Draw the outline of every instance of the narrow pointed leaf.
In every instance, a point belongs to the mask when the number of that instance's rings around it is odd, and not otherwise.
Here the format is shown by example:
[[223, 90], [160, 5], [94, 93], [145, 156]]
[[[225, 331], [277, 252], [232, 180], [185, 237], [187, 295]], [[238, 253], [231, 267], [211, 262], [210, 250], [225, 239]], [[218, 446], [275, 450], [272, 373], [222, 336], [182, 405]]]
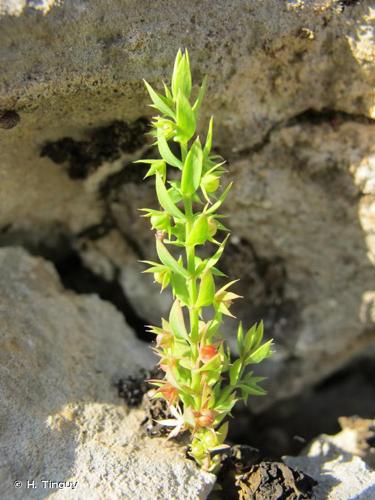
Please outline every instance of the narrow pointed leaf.
[[159, 202], [162, 207], [171, 215], [176, 218], [184, 220], [185, 216], [184, 215], [175, 204], [171, 198], [167, 189], [166, 188], [161, 176], [157, 171], [156, 176], [156, 191]]
[[185, 95], [180, 92], [177, 97], [176, 110], [176, 123], [178, 128], [178, 132], [175, 138], [176, 141], [184, 142], [188, 142], [195, 133], [196, 123], [195, 115], [188, 100]]
[[234, 386], [237, 382], [239, 377], [242, 366], [242, 363], [240, 359], [237, 359], [230, 368], [229, 372], [230, 378], [230, 384]]
[[181, 190], [184, 196], [189, 196], [193, 195], [198, 188], [200, 183], [201, 176], [202, 170], [202, 151], [199, 139], [196, 140], [188, 153], [183, 167], [181, 185]]
[[192, 228], [187, 240], [186, 244], [189, 246], [202, 245], [207, 241], [209, 237], [208, 226], [208, 222], [207, 217], [202, 213], [195, 221]]
[[179, 300], [180, 300], [183, 305], [188, 306], [190, 305], [190, 297], [186, 281], [186, 279], [183, 275], [175, 273], [173, 273], [171, 277], [172, 288], [174, 293]]
[[245, 361], [246, 364], [255, 364], [259, 363], [271, 355], [271, 350], [272, 340], [269, 340], [254, 351], [248, 355]]
[[156, 240], [156, 245], [157, 253], [162, 263], [168, 267], [174, 272], [189, 279], [190, 276], [187, 270], [181, 265], [177, 261], [170, 253], [163, 243], [159, 240]]
[[242, 322], [240, 322], [238, 326], [237, 335], [237, 347], [240, 354], [241, 356], [243, 351], [244, 334]]
[[179, 168], [181, 171], [182, 167], [182, 163], [172, 152], [169, 147], [168, 143], [163, 135], [158, 130], [157, 139], [157, 144], [159, 152], [162, 158], [170, 165]]
[[215, 290], [215, 285], [213, 277], [211, 271], [206, 271], [203, 275], [200, 284], [196, 306], [199, 307], [204, 307], [212, 304], [214, 300]]
[[176, 57], [174, 69], [172, 77], [172, 94], [176, 100], [180, 90], [188, 99], [190, 97], [192, 82], [191, 77], [189, 57], [187, 52], [185, 49], [185, 53], [183, 56], [180, 50]]
[[218, 261], [223, 253], [225, 246], [226, 242], [228, 241], [229, 235], [227, 235], [227, 236], [220, 245], [217, 251], [206, 261], [205, 270], [208, 270], [214, 266]]
[[167, 99], [163, 96], [154, 91], [150, 84], [145, 80], [144, 81], [145, 85], [152, 100], [155, 106], [160, 112], [169, 116], [174, 119], [175, 119], [175, 114], [171, 108], [169, 106], [167, 102]]
[[206, 209], [206, 213], [209, 214], [215, 213], [225, 200], [233, 184], [232, 181], [226, 188], [219, 198], [217, 202], [212, 205], [207, 211]]
[[212, 146], [213, 125], [213, 117], [210, 118], [210, 120], [207, 135], [203, 152], [203, 155], [205, 159], [209, 157], [208, 156], [211, 150]]
[[205, 76], [203, 80], [199, 91], [198, 96], [193, 106], [193, 110], [197, 116], [199, 110], [203, 101], [204, 96], [206, 91], [207, 83], [207, 77]]
[[189, 336], [186, 329], [185, 324], [184, 318], [181, 306], [178, 300], [175, 300], [170, 312], [169, 321], [172, 330], [175, 336], [188, 340], [189, 340]]

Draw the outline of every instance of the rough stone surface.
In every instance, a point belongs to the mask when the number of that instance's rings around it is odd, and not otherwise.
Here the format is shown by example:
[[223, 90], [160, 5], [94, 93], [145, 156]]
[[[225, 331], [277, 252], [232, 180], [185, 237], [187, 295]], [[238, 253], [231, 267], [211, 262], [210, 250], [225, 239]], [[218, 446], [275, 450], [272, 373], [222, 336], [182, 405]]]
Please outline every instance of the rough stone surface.
[[[83, 0], [47, 1], [6, 0], [0, 8], [0, 113], [15, 111], [21, 119], [10, 128], [0, 128], [0, 184], [0, 245], [21, 244], [42, 255], [60, 251], [61, 235], [75, 246], [88, 266], [109, 279], [117, 278], [139, 316], [152, 323], [167, 309], [168, 297], [160, 296], [156, 288], [136, 280], [136, 260], [153, 257], [153, 237], [137, 208], [152, 205], [154, 196], [151, 186], [143, 183], [128, 162], [146, 153], [147, 145], [131, 146], [125, 139], [139, 117], [150, 114], [142, 77], [159, 86], [161, 79], [168, 79], [176, 49], [188, 46], [197, 82], [207, 73], [210, 81], [202, 125], [210, 113], [215, 113], [215, 147], [229, 160], [228, 165], [235, 186], [226, 206], [233, 235], [224, 265], [231, 278], [244, 277], [239, 290], [247, 299], [236, 309], [239, 318], [250, 322], [264, 317], [268, 334], [277, 341], [277, 354], [264, 368], [269, 378], [269, 397], [256, 406], [300, 392], [362, 353], [373, 355], [374, 336], [375, 190], [373, 155], [374, 83], [373, 7], [371, 1], [347, 2], [336, 0], [254, 0], [220, 0], [155, 2]], [[71, 157], [88, 167], [77, 178], [72, 175]], [[103, 129], [113, 131], [108, 143], [101, 141]], [[234, 327], [228, 322], [228, 337]]]
[[308, 474], [319, 482], [314, 489], [314, 493], [316, 500], [339, 500], [343, 499], [360, 500], [373, 500], [375, 493], [375, 472], [368, 467], [364, 461], [347, 450], [351, 445], [348, 440], [348, 433], [344, 431], [335, 436], [331, 436], [323, 435], [313, 441], [306, 451], [305, 455], [298, 457], [284, 457], [284, 462], [289, 466], [302, 471]]
[[370, 468], [375, 469], [375, 419], [366, 419], [355, 416], [353, 417], [340, 417], [339, 421], [342, 431], [335, 438], [335, 444], [345, 451], [359, 456], [368, 464]]
[[[164, 441], [147, 439], [138, 429], [145, 414], [140, 410], [129, 410], [119, 399], [113, 383], [121, 376], [135, 372], [140, 367], [151, 367], [153, 362], [146, 346], [136, 339], [115, 308], [94, 295], [78, 296], [63, 289], [52, 266], [39, 258], [30, 257], [23, 249], [0, 249], [0, 418], [1, 424], [0, 453], [0, 497], [4, 499], [29, 498], [41, 499], [46, 497], [69, 498], [183, 499], [205, 498], [213, 485], [214, 476], [200, 472], [194, 464], [183, 457], [183, 450]], [[42, 480], [76, 483], [75, 488], [67, 486], [63, 489], [43, 488]], [[26, 480], [35, 480], [35, 488], [26, 488]], [[17, 479], [23, 485], [16, 489], [13, 484]]]

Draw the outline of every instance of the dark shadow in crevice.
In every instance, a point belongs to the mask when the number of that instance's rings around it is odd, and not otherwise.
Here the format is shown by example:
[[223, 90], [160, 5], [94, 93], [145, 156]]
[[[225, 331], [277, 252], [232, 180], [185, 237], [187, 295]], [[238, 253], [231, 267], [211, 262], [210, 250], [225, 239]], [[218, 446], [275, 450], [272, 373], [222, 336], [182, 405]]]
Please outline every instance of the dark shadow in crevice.
[[146, 144], [146, 138], [145, 133], [148, 129], [149, 125], [149, 121], [146, 117], [141, 117], [133, 122], [117, 121], [113, 121], [110, 125], [92, 130], [88, 135], [88, 139], [84, 140], [76, 140], [71, 137], [64, 137], [56, 141], [47, 142], [42, 148], [40, 154], [42, 157], [46, 156], [55, 163], [63, 165], [68, 175], [72, 179], [85, 179], [101, 166], [104, 162], [108, 161], [112, 162], [120, 158], [123, 153], [133, 153]]
[[126, 296], [116, 276], [111, 282], [103, 278], [86, 267], [78, 253], [72, 250], [61, 259], [55, 261], [54, 264], [64, 287], [72, 290], [79, 294], [88, 294], [93, 293], [97, 294], [100, 298], [113, 304], [118, 311], [122, 313], [127, 323], [135, 332], [139, 339], [146, 342], [150, 342], [151, 338], [145, 327], [148, 322], [139, 316]]
[[271, 137], [273, 133], [281, 129], [293, 126], [300, 123], [308, 123], [314, 125], [320, 125], [327, 122], [333, 128], [337, 128], [345, 122], [349, 121], [358, 123], [369, 124], [375, 124], [375, 120], [365, 115], [348, 113], [343, 111], [325, 108], [318, 110], [311, 108], [305, 110], [288, 119], [274, 123], [264, 135], [262, 140], [231, 155], [229, 154], [226, 155], [228, 160], [235, 160], [239, 158], [247, 157], [262, 150], [266, 145], [270, 143]]
[[[327, 378], [319, 384], [300, 395], [276, 403], [266, 410], [258, 414], [251, 413], [251, 409], [242, 405], [234, 408], [234, 416], [236, 420], [236, 426], [230, 426], [229, 438], [232, 442], [250, 445], [260, 449], [262, 459], [278, 460], [283, 455], [298, 455], [311, 440], [324, 433], [333, 435], [340, 431], [338, 417], [359, 415], [363, 418], [373, 418], [375, 411], [375, 383], [373, 377], [375, 366], [375, 361], [368, 358], [357, 360], [350, 365]], [[256, 404], [253, 398], [249, 405]]]
[[[67, 235], [62, 227], [56, 229], [53, 234], [49, 233], [45, 239], [49, 244], [43, 243], [42, 234], [34, 237], [29, 231], [15, 230], [10, 226], [0, 229], [0, 247], [21, 246], [34, 256], [39, 256], [53, 263], [64, 287], [80, 294], [97, 294], [101, 299], [112, 303], [115, 307], [124, 317], [128, 325], [132, 328], [139, 339], [149, 343], [153, 338], [146, 332], [145, 325], [150, 323], [139, 316], [124, 292], [119, 281], [119, 272], [115, 270], [115, 274], [113, 280], [107, 280], [95, 273], [87, 267], [76, 250], [72, 247], [72, 235]], [[90, 228], [85, 236], [94, 239], [101, 238], [112, 226], [110, 219]]]

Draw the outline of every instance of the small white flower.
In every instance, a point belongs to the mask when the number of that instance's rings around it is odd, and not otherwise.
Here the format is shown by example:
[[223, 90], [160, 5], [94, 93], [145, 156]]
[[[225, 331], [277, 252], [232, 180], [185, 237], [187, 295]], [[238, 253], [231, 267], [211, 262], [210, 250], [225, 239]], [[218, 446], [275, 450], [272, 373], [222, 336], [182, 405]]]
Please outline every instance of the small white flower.
[[176, 418], [172, 419], [166, 419], [158, 421], [157, 422], [162, 425], [169, 427], [174, 427], [174, 428], [169, 435], [167, 439], [170, 439], [177, 436], [181, 432], [185, 429], [185, 421], [184, 416], [181, 411], [180, 407], [176, 407], [172, 405], [169, 407], [171, 414]]

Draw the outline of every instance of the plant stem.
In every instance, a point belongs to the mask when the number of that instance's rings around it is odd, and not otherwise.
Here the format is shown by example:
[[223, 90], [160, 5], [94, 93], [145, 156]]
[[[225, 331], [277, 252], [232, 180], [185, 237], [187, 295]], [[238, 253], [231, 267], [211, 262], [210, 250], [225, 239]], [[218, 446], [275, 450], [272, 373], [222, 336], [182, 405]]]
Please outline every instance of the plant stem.
[[[193, 346], [193, 352], [195, 360], [198, 358], [198, 347], [197, 343], [199, 334], [199, 312], [196, 308], [195, 305], [197, 298], [197, 286], [195, 274], [195, 246], [186, 246], [186, 251], [187, 267], [189, 272], [192, 276], [190, 279], [188, 284], [190, 300], [189, 314], [191, 338]], [[193, 223], [193, 218], [194, 216], [192, 208], [192, 200], [188, 198], [184, 200], [186, 220], [186, 240], [187, 242]]]

